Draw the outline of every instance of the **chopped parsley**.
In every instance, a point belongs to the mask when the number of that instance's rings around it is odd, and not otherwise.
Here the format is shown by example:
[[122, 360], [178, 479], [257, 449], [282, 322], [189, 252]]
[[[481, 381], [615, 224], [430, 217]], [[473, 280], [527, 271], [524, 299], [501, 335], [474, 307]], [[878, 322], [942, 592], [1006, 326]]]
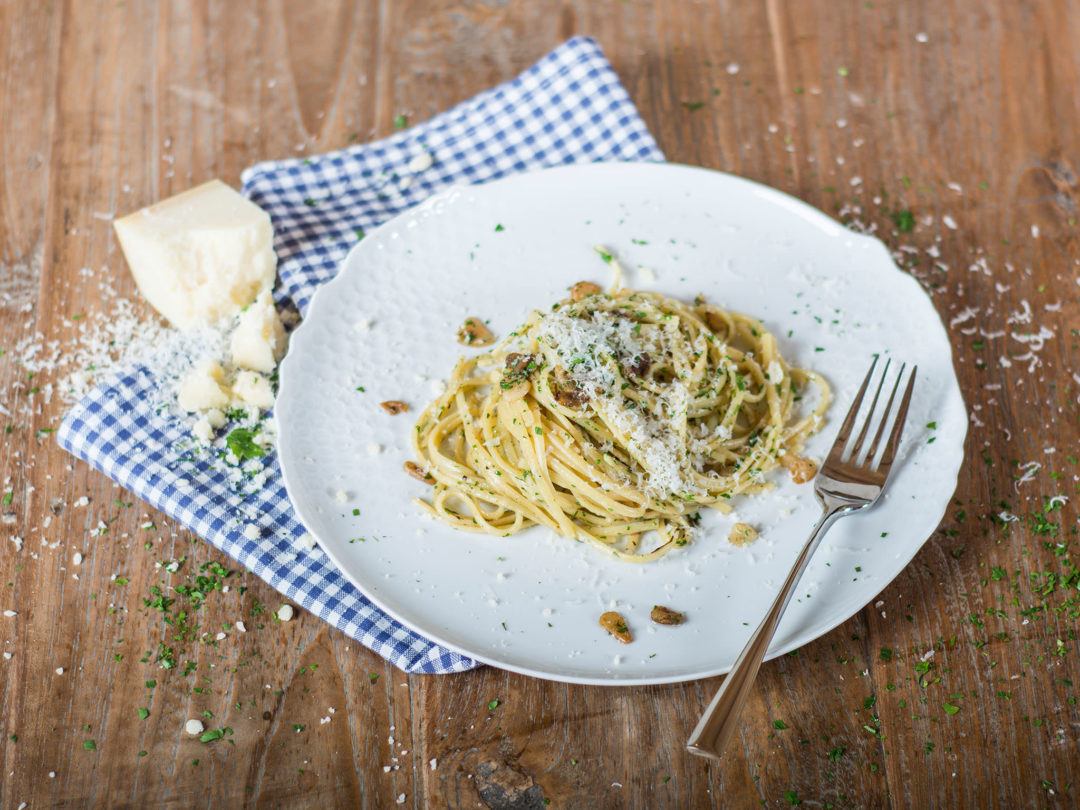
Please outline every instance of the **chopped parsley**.
[[915, 222], [914, 217], [911, 211], [907, 209], [893, 211], [890, 216], [899, 231], [907, 233], [913, 230]]
[[264, 456], [265, 452], [259, 445], [254, 442], [255, 431], [245, 428], [236, 428], [230, 432], [226, 438], [226, 444], [229, 450], [240, 460], [251, 459]]

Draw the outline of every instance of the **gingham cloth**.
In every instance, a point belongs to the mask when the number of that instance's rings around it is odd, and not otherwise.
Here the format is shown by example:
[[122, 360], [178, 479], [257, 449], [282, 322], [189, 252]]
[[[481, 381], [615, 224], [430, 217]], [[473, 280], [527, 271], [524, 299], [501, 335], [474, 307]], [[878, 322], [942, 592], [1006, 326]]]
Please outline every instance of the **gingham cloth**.
[[[303, 315], [317, 287], [334, 276], [342, 259], [363, 233], [451, 185], [483, 182], [534, 168], [588, 161], [660, 160], [664, 158], [595, 41], [577, 37], [560, 46], [519, 77], [412, 128], [376, 142], [310, 158], [261, 163], [243, 172], [243, 192], [268, 212], [273, 220], [280, 284], [274, 295], [280, 304], [290, 300]], [[265, 483], [251, 493], [239, 493], [218, 462], [191, 457], [189, 424], [154, 406], [162, 385], [151, 368], [143, 364], [94, 389], [67, 414], [57, 434], [59, 444], [213, 544], [289, 598], [407, 672], [440, 673], [464, 671], [478, 665], [470, 659], [433, 643], [386, 616], [349, 583], [320, 550], [304, 551], [296, 542], [304, 532], [288, 500], [275, 453], [271, 450], [264, 459]], [[252, 522], [261, 528], [257, 540], [246, 537], [243, 529]]]

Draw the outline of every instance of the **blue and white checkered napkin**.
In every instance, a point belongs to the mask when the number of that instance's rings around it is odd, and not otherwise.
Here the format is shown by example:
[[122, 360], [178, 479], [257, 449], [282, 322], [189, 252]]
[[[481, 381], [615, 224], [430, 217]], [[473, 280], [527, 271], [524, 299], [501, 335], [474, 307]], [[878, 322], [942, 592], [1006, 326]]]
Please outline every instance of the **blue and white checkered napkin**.
[[[334, 276], [342, 259], [363, 233], [451, 185], [483, 182], [535, 168], [579, 162], [664, 159], [595, 41], [576, 37], [553, 51], [519, 77], [412, 128], [384, 140], [315, 157], [258, 164], [243, 173], [243, 192], [268, 212], [273, 220], [280, 284], [275, 297], [293, 302], [303, 314], [318, 286]], [[59, 444], [212, 543], [288, 597], [407, 672], [442, 673], [468, 670], [477, 663], [424, 639], [385, 615], [348, 582], [321, 551], [304, 552], [296, 543], [304, 531], [290, 506], [274, 452], [265, 457], [265, 482], [251, 493], [242, 493], [213, 459], [199, 460], [187, 450], [190, 426], [155, 409], [156, 393], [162, 385], [150, 368], [140, 365], [92, 391], [67, 414], [58, 432]], [[251, 522], [261, 527], [261, 537], [249, 540], [242, 529]]]

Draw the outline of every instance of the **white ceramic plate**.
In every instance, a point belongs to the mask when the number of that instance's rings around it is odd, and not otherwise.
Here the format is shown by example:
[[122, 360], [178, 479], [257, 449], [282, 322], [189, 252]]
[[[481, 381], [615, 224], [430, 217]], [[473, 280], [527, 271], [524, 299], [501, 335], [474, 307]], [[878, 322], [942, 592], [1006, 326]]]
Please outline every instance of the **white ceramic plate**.
[[[958, 478], [967, 420], [944, 328], [918, 282], [896, 268], [880, 241], [847, 230], [822, 213], [780, 192], [726, 174], [669, 164], [602, 164], [558, 168], [442, 193], [370, 234], [347, 257], [338, 276], [319, 291], [282, 364], [278, 408], [280, 458], [290, 497], [301, 519], [345, 575], [386, 612], [433, 640], [492, 665], [543, 678], [593, 684], [639, 684], [673, 682], [725, 673], [765, 611], [819, 512], [811, 485], [794, 486], [782, 469], [773, 474], [777, 490], [736, 503], [738, 518], [759, 527], [762, 537], [751, 547], [737, 550], [725, 540], [734, 516], [710, 515], [703, 537], [651, 564], [622, 563], [538, 527], [506, 539], [459, 533], [423, 517], [410, 500], [428, 489], [402, 472], [415, 419], [463, 350], [454, 335], [466, 316], [486, 318], [498, 337], [514, 329], [533, 307], [549, 307], [576, 280], [610, 283], [610, 269], [592, 249], [605, 244], [631, 269], [626, 284], [688, 300], [701, 291], [712, 302], [758, 316], [777, 337], [788, 361], [823, 373], [837, 393], [826, 428], [809, 445], [810, 456], [823, 457], [875, 351], [919, 364], [919, 379], [901, 452], [886, 497], [873, 509], [835, 524], [815, 556], [772, 644], [772, 657], [794, 649], [834, 628], [873, 599], [909, 562], [940, 521]], [[621, 646], [597, 625], [598, 616], [613, 606], [627, 618], [637, 640]], [[654, 603], [684, 611], [689, 620], [681, 627], [657, 627], [647, 618]], [[378, 406], [389, 398], [407, 401], [414, 412], [392, 417]]]

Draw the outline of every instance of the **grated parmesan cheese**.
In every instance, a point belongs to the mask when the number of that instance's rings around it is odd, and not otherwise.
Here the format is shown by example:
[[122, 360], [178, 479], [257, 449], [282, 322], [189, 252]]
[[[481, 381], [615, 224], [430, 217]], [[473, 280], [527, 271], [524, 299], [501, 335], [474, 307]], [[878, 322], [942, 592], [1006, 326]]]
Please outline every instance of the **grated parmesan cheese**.
[[[673, 426], [685, 423], [689, 394], [684, 384], [677, 381], [670, 385], [663, 398], [664, 413], [656, 414], [625, 407], [625, 400], [617, 389], [616, 358], [634, 358], [648, 352], [659, 356], [664, 350], [653, 341], [643, 341], [634, 331], [634, 322], [603, 312], [594, 312], [590, 318], [575, 318], [567, 310], [559, 310], [546, 317], [538, 329], [540, 339], [553, 348], [575, 384], [588, 394], [597, 412], [613, 431], [619, 435], [649, 475], [637, 484], [643, 491], [652, 496], [665, 497], [673, 493], [701, 493], [701, 489], [693, 483], [694, 467], [683, 448], [681, 438]], [[673, 336], [677, 333], [677, 324], [669, 322], [663, 330]]]

